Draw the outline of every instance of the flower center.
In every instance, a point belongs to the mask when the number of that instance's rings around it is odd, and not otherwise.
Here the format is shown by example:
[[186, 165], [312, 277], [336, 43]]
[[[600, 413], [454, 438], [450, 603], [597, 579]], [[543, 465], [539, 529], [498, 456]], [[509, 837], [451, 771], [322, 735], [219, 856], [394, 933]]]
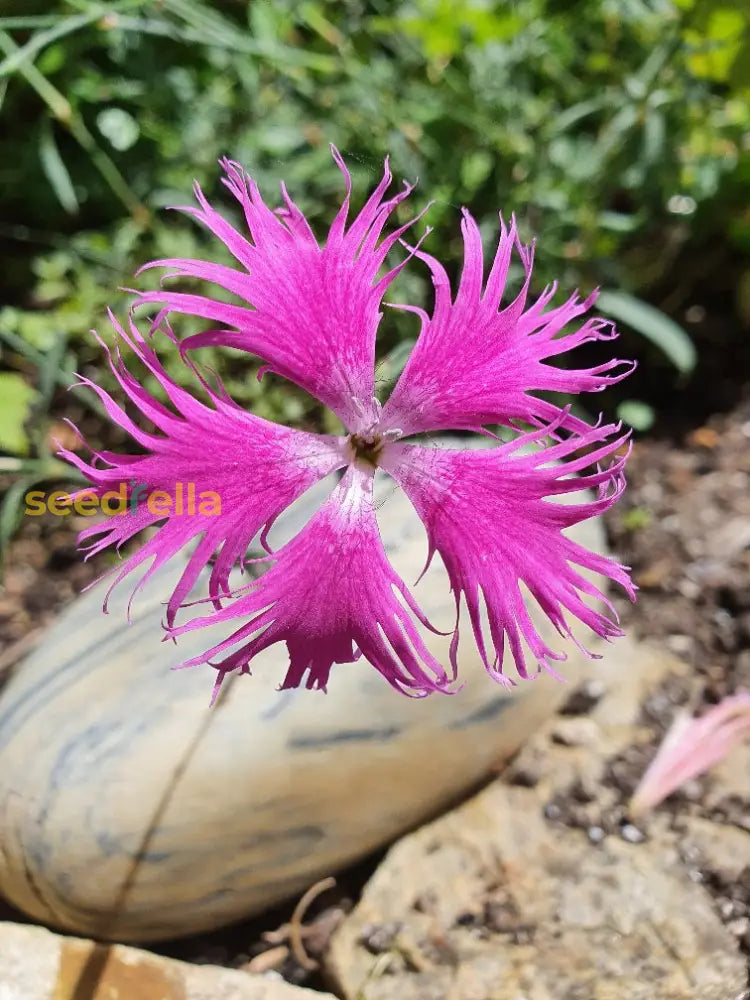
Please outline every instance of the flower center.
[[375, 468], [378, 466], [378, 459], [386, 442], [385, 437], [381, 434], [369, 432], [365, 434], [359, 434], [355, 433], [350, 435], [348, 441], [353, 453], [355, 460], [360, 460]]

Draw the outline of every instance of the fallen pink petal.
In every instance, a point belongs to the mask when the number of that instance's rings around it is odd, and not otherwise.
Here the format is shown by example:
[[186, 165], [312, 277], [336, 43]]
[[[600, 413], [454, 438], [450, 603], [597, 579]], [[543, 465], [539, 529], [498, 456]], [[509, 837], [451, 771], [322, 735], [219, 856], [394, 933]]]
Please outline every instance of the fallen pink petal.
[[[365, 659], [398, 691], [415, 697], [456, 690], [459, 632], [466, 604], [471, 634], [489, 674], [502, 685], [515, 684], [508, 660], [520, 679], [556, 670], [566, 653], [543, 642], [525, 605], [524, 587], [563, 637], [572, 641], [573, 620], [607, 641], [622, 634], [612, 605], [586, 573], [613, 581], [634, 597], [628, 569], [569, 540], [564, 529], [608, 510], [624, 492], [628, 437], [618, 424], [587, 421], [539, 393], [596, 393], [629, 374], [633, 364], [616, 358], [591, 367], [556, 367], [555, 360], [585, 343], [615, 339], [612, 322], [588, 315], [597, 294], [553, 304], [555, 285], [531, 297], [534, 248], [521, 242], [516, 221], [497, 223], [495, 253], [486, 261], [476, 220], [463, 209], [464, 266], [455, 291], [442, 264], [407, 233], [424, 212], [394, 227], [391, 217], [414, 192], [409, 183], [390, 196], [391, 174], [387, 161], [380, 181], [357, 215], [351, 213], [352, 182], [343, 158], [332, 150], [344, 182], [344, 200], [322, 242], [282, 185], [283, 207], [270, 209], [252, 178], [236, 162], [222, 161], [224, 185], [240, 206], [247, 230], [233, 227], [195, 186], [197, 206], [183, 209], [221, 241], [237, 263], [232, 267], [195, 259], [167, 258], [146, 265], [165, 269], [163, 288], [142, 293], [127, 326], [111, 317], [117, 341], [145, 367], [166, 397], [166, 405], [141, 386], [117, 350], [108, 359], [129, 409], [91, 382], [110, 419], [130, 435], [140, 450], [130, 453], [101, 452], [88, 462], [63, 449], [99, 495], [126, 481], [129, 505], [125, 515], [85, 529], [81, 537], [94, 553], [123, 544], [145, 529], [153, 529], [144, 545], [127, 557], [112, 586], [138, 567], [149, 565], [137, 588], [190, 542], [195, 546], [167, 606], [166, 627], [171, 637], [220, 622], [232, 627], [226, 639], [182, 665], [211, 664], [218, 682], [229, 672], [250, 673], [255, 654], [275, 643], [286, 643], [290, 665], [281, 686], [326, 689], [332, 666]], [[446, 567], [457, 610], [448, 664], [439, 662], [426, 648], [419, 627], [434, 628], [420, 609], [418, 593], [392, 569], [381, 540], [373, 494], [375, 470], [387, 473], [404, 490], [425, 526], [427, 562], [438, 552]], [[193, 359], [207, 346], [236, 348], [256, 356], [267, 369], [301, 388], [340, 417], [345, 433], [326, 435], [285, 428], [245, 412], [203, 377]], [[385, 294], [404, 268], [423, 268], [435, 288], [432, 311], [418, 309], [422, 331], [389, 400], [376, 398], [376, 337], [384, 316]], [[269, 527], [292, 502], [331, 473], [341, 474], [327, 501], [291, 541], [267, 557], [267, 570], [240, 591], [231, 590], [230, 573], [245, 565], [249, 545], [258, 535], [266, 546]], [[156, 509], [134, 491], [167, 493], [178, 482], [216, 493], [220, 513]], [[182, 360], [201, 384], [206, 403], [176, 384], [157, 357], [164, 337], [178, 341]], [[500, 427], [509, 432], [486, 448], [439, 449], [419, 435], [434, 431], [483, 433]], [[178, 625], [177, 616], [209, 564], [206, 599], [213, 608]], [[197, 279], [231, 294], [243, 304], [170, 289], [172, 278]], [[209, 321], [212, 328], [179, 341], [178, 323], [183, 314]], [[508, 298], [506, 285], [514, 260], [522, 266], [521, 288]], [[151, 340], [139, 330], [140, 316], [157, 308], [149, 320]], [[562, 502], [571, 491], [581, 493], [577, 504]]]
[[697, 719], [682, 711], [677, 713], [654, 758], [637, 787], [631, 800], [630, 810], [633, 815], [642, 814], [654, 808], [685, 783], [704, 774], [727, 757], [743, 740], [750, 739], [750, 692], [743, 691], [725, 698]]

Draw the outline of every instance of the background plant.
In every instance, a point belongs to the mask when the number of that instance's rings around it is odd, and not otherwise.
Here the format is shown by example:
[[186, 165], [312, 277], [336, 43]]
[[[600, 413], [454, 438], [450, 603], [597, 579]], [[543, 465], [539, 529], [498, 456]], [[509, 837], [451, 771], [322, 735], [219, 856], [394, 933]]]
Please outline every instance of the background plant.
[[[283, 176], [306, 212], [323, 225], [340, 195], [340, 178], [329, 158], [328, 143], [334, 141], [354, 164], [358, 192], [372, 183], [388, 150], [398, 177], [420, 178], [415, 203], [431, 197], [429, 246], [459, 266], [458, 205], [469, 204], [490, 240], [499, 208], [517, 213], [526, 234], [539, 233], [536, 284], [557, 279], [565, 290], [603, 286], [601, 309], [621, 321], [625, 331], [624, 352], [688, 375], [695, 362], [694, 348], [681, 326], [646, 302], [682, 268], [686, 248], [726, 247], [739, 263], [737, 310], [750, 312], [750, 210], [750, 32], [743, 0], [349, 0], [222, 0], [65, 0], [37, 3], [5, 3], [0, 21], [0, 247], [3, 259], [0, 323], [0, 446], [15, 482], [60, 475], [51, 450], [50, 427], [73, 404], [59, 395], [76, 369], [108, 383], [100, 352], [87, 332], [93, 324], [103, 330], [104, 304], [120, 307], [136, 266], [151, 257], [203, 255], [208, 239], [187, 220], [162, 208], [187, 202], [193, 178], [218, 196], [216, 160], [225, 153], [247, 165], [271, 199]], [[226, 354], [202, 358], [220, 373], [238, 400], [269, 416], [302, 425], [321, 419], [300, 394], [272, 379], [257, 383], [251, 361]], [[381, 380], [394, 379], [417, 329], [412, 317], [394, 314], [382, 346]], [[7, 492], [0, 537], [12, 532], [22, 488]], [[643, 427], [654, 418], [650, 405], [624, 400], [622, 413]], [[425, 278], [414, 275], [402, 281], [402, 294], [416, 299], [427, 293]], [[98, 421], [82, 394], [76, 403], [96, 438]]]

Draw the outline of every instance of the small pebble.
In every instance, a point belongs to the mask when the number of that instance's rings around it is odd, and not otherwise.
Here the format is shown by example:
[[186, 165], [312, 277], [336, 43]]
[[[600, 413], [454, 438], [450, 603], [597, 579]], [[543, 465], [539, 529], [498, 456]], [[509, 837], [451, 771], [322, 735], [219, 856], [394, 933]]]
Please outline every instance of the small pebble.
[[543, 813], [546, 819], [554, 821], [559, 820], [562, 814], [562, 810], [558, 804], [554, 802], [548, 802], [544, 807]]
[[605, 839], [605, 832], [603, 828], [599, 826], [592, 826], [587, 829], [587, 834], [589, 841], [593, 844], [599, 844]]
[[645, 839], [645, 834], [638, 828], [632, 824], [627, 823], [621, 828], [620, 833], [622, 839], [629, 843], [633, 844], [642, 843]]
[[692, 779], [683, 783], [683, 784], [680, 788], [681, 795], [687, 800], [691, 802], [698, 802], [701, 800], [703, 793], [703, 786], [699, 780]]
[[667, 637], [667, 645], [670, 650], [677, 655], [686, 655], [692, 651], [694, 643], [692, 636], [681, 634], [673, 634]]
[[678, 590], [681, 595], [689, 600], [694, 600], [698, 598], [701, 592], [701, 586], [696, 582], [687, 578], [680, 581], [678, 585]]
[[365, 927], [360, 938], [360, 942], [372, 955], [377, 955], [392, 949], [398, 935], [402, 928], [402, 924], [397, 922], [372, 925]]
[[731, 627], [733, 623], [733, 618], [729, 611], [724, 608], [717, 608], [712, 615], [712, 619], [717, 626], [725, 628]]
[[597, 743], [601, 734], [598, 726], [594, 720], [586, 717], [560, 718], [552, 730], [551, 734], [552, 740], [556, 744], [568, 747], [591, 746]]
[[742, 937], [750, 931], [750, 918], [746, 917], [744, 917], [731, 921], [727, 924], [727, 928], [731, 934], [737, 937]]
[[650, 505], [658, 505], [662, 500], [664, 493], [664, 486], [659, 482], [651, 481], [646, 483], [642, 486], [641, 493], [641, 499]]
[[681, 850], [681, 856], [683, 861], [687, 864], [694, 864], [700, 862], [702, 859], [702, 852], [695, 845], [689, 844], [685, 844]]
[[713, 508], [706, 508], [698, 512], [697, 518], [702, 525], [706, 527], [713, 527], [718, 525], [721, 523], [723, 516], [722, 512]]

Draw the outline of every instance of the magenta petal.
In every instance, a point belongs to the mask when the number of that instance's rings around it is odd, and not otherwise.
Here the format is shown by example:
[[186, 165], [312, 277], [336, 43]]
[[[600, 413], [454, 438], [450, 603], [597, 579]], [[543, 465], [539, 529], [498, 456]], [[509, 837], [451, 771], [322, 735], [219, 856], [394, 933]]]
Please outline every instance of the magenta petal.
[[[523, 642], [538, 665], [554, 673], [550, 661], [566, 658], [545, 644], [529, 617], [520, 587], [523, 583], [562, 636], [572, 636], [566, 613], [583, 622], [598, 635], [607, 638], [622, 634], [615, 619], [585, 602], [586, 597], [609, 604], [596, 586], [580, 574], [576, 566], [602, 574], [621, 584], [632, 597], [634, 590], [624, 567], [569, 540], [560, 530], [602, 512], [614, 503], [624, 489], [623, 458], [615, 458], [608, 470], [595, 467], [589, 474], [571, 480], [570, 474], [614, 454], [625, 442], [625, 436], [616, 437], [617, 426], [597, 426], [564, 442], [526, 454], [519, 449], [544, 437], [546, 430], [522, 436], [510, 443], [487, 449], [457, 451], [389, 443], [380, 463], [402, 486], [428, 530], [429, 556], [438, 551], [446, 567], [457, 605], [465, 598], [475, 639], [488, 671], [501, 683], [511, 683], [503, 672], [504, 645], [507, 639], [519, 676], [528, 677]], [[571, 506], [545, 499], [594, 486], [598, 497]], [[481, 620], [482, 599], [487, 607], [489, 637]], [[591, 456], [571, 458], [574, 452], [594, 445]], [[453, 647], [454, 664], [458, 638]]]
[[247, 673], [253, 656], [281, 640], [287, 644], [291, 661], [281, 688], [297, 687], [304, 682], [308, 688], [325, 689], [333, 663], [352, 663], [361, 653], [396, 690], [419, 697], [434, 691], [447, 691], [452, 680], [438, 661], [426, 650], [413, 617], [423, 618], [407, 588], [390, 565], [383, 548], [374, 512], [372, 472], [351, 465], [329, 499], [296, 537], [275, 554], [276, 562], [246, 594], [211, 616], [194, 620], [170, 631], [174, 634], [239, 618], [250, 619], [228, 639], [184, 665], [195, 665], [229, 653], [216, 667], [221, 676], [236, 669]]
[[[534, 248], [520, 244], [514, 219], [509, 230], [501, 220], [499, 245], [489, 275], [484, 283], [484, 262], [480, 232], [471, 214], [463, 210], [464, 265], [457, 293], [453, 299], [448, 275], [439, 261], [424, 252], [416, 254], [429, 265], [435, 290], [435, 303], [431, 317], [423, 316], [421, 334], [383, 414], [383, 429], [400, 429], [404, 435], [431, 430], [476, 429], [487, 423], [509, 424], [520, 419], [534, 424], [556, 418], [558, 408], [532, 394], [546, 389], [575, 394], [584, 391], [598, 391], [629, 374], [633, 366], [617, 359], [590, 369], [560, 368], [544, 362], [589, 341], [615, 337], [611, 322], [592, 317], [566, 333], [563, 329], [587, 312], [595, 300], [595, 294], [583, 302], [576, 294], [556, 308], [547, 309], [556, 289], [550, 287], [530, 306], [527, 302]], [[525, 272], [525, 282], [514, 300], [500, 308], [513, 251], [517, 251]], [[568, 414], [564, 426], [582, 431], [586, 424]]]
[[[164, 259], [146, 266], [168, 268], [168, 275], [202, 279], [236, 295], [251, 307], [232, 305], [204, 295], [165, 291], [148, 292], [139, 296], [142, 303], [160, 303], [164, 308], [157, 321], [168, 311], [198, 316], [236, 330], [213, 331], [211, 343], [240, 347], [261, 357], [273, 370], [301, 386], [338, 414], [353, 433], [373, 423], [375, 338], [381, 315], [382, 296], [399, 268], [376, 280], [387, 253], [407, 227], [403, 226], [382, 239], [383, 230], [395, 207], [411, 192], [408, 187], [387, 201], [383, 199], [392, 179], [387, 160], [383, 178], [358, 215], [347, 226], [351, 188], [350, 176], [337, 150], [332, 153], [345, 178], [346, 196], [322, 247], [318, 245], [304, 217], [283, 188], [286, 208], [274, 213], [266, 206], [254, 181], [235, 162], [223, 161], [224, 183], [242, 207], [250, 238], [243, 236], [213, 209], [196, 186], [199, 207], [187, 210], [224, 243], [243, 269], [237, 269], [198, 260]], [[188, 346], [201, 346], [197, 339]]]
[[168, 603], [167, 619], [170, 624], [207, 563], [217, 554], [209, 580], [209, 596], [216, 603], [229, 592], [229, 574], [235, 564], [242, 564], [251, 539], [315, 482], [347, 463], [343, 439], [301, 432], [263, 420], [240, 409], [226, 396], [203, 384], [212, 404], [207, 406], [171, 380], [131, 319], [129, 335], [111, 316], [119, 340], [127, 345], [160, 383], [172, 408], [154, 399], [134, 378], [117, 352], [115, 359], [107, 352], [112, 370], [134, 409], [155, 426], [157, 433], [145, 432], [102, 390], [93, 385], [112, 419], [131, 434], [146, 450], [143, 454], [98, 453], [90, 463], [64, 448], [60, 453], [85, 475], [98, 498], [110, 491], [123, 499], [110, 498], [111, 516], [84, 529], [78, 540], [90, 542], [86, 558], [111, 546], [118, 547], [144, 529], [161, 522], [158, 531], [124, 562], [115, 579], [113, 587], [145, 561], [153, 560], [139, 586], [192, 539], [199, 541]]

